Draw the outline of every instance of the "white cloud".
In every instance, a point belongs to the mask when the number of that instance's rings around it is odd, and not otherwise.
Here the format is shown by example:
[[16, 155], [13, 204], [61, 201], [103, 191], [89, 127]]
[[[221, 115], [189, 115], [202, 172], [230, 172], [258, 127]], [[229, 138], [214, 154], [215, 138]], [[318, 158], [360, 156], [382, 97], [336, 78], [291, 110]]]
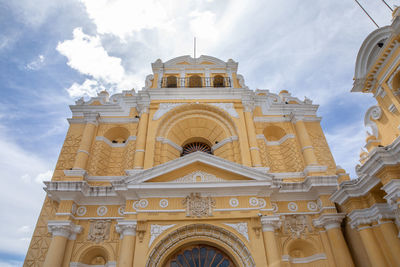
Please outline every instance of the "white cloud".
[[23, 262], [19, 261], [12, 260], [8, 261], [0, 260], [0, 266], [5, 267], [19, 267], [23, 265]]
[[167, 27], [168, 23], [168, 18], [165, 10], [172, 5], [179, 9], [178, 5], [171, 3], [173, 1], [157, 1], [149, 0], [143, 1], [121, 0], [115, 0], [111, 1], [103, 0], [81, 0], [85, 6], [89, 16], [94, 22], [96, 24], [98, 33], [103, 34], [109, 33], [117, 36], [122, 39], [124, 39], [133, 33], [146, 29], [163, 27]]
[[44, 66], [45, 62], [45, 56], [41, 54], [37, 56], [37, 58], [26, 65], [26, 68], [30, 70], [38, 70]]
[[86, 96], [94, 96], [98, 92], [106, 88], [112, 93], [117, 90], [130, 89], [135, 84], [135, 80], [134, 76], [126, 74], [125, 70], [121, 64], [121, 59], [109, 55], [102, 45], [101, 41], [99, 36], [91, 36], [84, 33], [80, 27], [73, 30], [73, 39], [61, 42], [57, 45], [57, 49], [62, 55], [66, 56], [68, 60], [67, 64], [72, 68], [87, 76], [91, 77], [90, 79], [86, 79], [82, 84], [74, 83], [67, 90], [71, 97]]

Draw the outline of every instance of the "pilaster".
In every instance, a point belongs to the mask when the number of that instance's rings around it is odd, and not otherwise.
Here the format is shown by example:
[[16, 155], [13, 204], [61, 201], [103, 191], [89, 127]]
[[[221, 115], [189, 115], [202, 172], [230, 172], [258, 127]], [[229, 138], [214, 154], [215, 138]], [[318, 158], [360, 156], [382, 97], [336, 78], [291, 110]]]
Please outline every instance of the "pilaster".
[[280, 220], [279, 216], [275, 215], [272, 215], [268, 216], [262, 216], [261, 218], [261, 222], [264, 240], [266, 251], [267, 256], [268, 266], [274, 267], [278, 267], [281, 266], [281, 257], [277, 243], [275, 235], [275, 230], [280, 228], [281, 223]]
[[123, 221], [118, 221], [116, 227], [116, 231], [120, 234], [121, 242], [121, 246], [118, 264], [119, 267], [131, 267], [133, 263], [133, 258], [135, 247], [136, 234], [137, 220], [125, 220]]

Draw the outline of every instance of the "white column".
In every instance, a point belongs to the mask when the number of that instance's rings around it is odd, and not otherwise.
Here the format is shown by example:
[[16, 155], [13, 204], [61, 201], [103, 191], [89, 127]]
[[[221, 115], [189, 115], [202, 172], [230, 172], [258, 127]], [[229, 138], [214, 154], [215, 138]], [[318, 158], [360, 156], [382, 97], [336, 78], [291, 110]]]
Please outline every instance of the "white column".
[[340, 213], [334, 213], [332, 214], [323, 214], [318, 218], [313, 220], [313, 224], [317, 227], [324, 228], [327, 232], [328, 237], [335, 259], [337, 266], [348, 266], [350, 267], [354, 265], [351, 255], [346, 242], [342, 233], [340, 225], [342, 221], [346, 214]]
[[81, 233], [83, 227], [73, 224], [71, 221], [68, 220], [64, 221], [48, 221], [48, 230], [52, 235], [52, 240], [48, 249], [45, 260], [42, 267], [48, 267], [61, 266], [64, 257], [66, 245], [68, 240], [75, 240], [77, 234]]
[[131, 267], [133, 263], [133, 258], [135, 246], [136, 236], [136, 231], [137, 221], [135, 220], [125, 220], [123, 221], [118, 221], [116, 226], [116, 230], [120, 235], [121, 240], [122, 240], [121, 244], [121, 248], [118, 263], [118, 267]]
[[267, 257], [268, 266], [279, 267], [281, 262], [281, 256], [279, 252], [278, 246], [276, 241], [275, 232], [276, 229], [280, 228], [281, 223], [278, 215], [271, 215], [269, 216], [262, 216], [261, 219], [263, 234], [264, 241]]

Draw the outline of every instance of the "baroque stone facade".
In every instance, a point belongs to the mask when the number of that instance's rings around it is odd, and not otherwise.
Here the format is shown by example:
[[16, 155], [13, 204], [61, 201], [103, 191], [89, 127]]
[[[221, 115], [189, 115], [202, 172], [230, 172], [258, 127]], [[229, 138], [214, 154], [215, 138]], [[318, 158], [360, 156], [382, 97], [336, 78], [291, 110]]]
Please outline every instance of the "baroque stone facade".
[[[52, 180], [45, 183], [46, 198], [23, 266], [67, 267], [98, 266], [177, 266], [177, 259], [186, 252], [197, 256], [206, 251], [220, 256], [221, 266], [399, 266], [400, 242], [398, 237], [400, 182], [399, 99], [400, 77], [398, 64], [400, 21], [396, 10], [393, 24], [373, 32], [361, 47], [356, 65], [356, 79], [353, 91], [372, 92], [378, 101], [379, 113], [375, 107], [366, 113], [366, 126], [372, 129], [361, 157], [361, 165], [357, 167], [358, 178], [353, 180], [335, 163], [321, 127], [316, 105], [309, 99], [300, 100], [285, 90], [277, 94], [266, 90], [249, 90], [243, 76], [237, 73], [238, 63], [232, 60], [225, 61], [209, 56], [194, 58], [183, 56], [164, 62], [158, 60], [152, 63], [153, 74], [146, 76], [145, 86], [142, 91], [129, 90], [110, 96], [104, 91], [87, 101], [79, 99], [71, 108], [70, 126]], [[388, 68], [382, 68], [382, 61], [394, 59]], [[381, 54], [375, 51], [378, 42], [383, 42]]]

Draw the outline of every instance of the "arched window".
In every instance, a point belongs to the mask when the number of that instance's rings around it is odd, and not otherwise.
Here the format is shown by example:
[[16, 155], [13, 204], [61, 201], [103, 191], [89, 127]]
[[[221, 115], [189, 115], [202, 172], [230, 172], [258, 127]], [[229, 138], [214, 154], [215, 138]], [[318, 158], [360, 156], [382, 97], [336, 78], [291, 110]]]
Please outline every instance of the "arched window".
[[177, 88], [177, 77], [175, 76], [168, 76], [167, 79], [167, 88]]
[[224, 77], [220, 75], [216, 75], [214, 78], [213, 85], [215, 87], [225, 87], [224, 78]]
[[197, 75], [194, 75], [189, 77], [189, 87], [202, 87], [202, 81], [201, 77]]
[[210, 146], [202, 142], [192, 142], [187, 144], [183, 147], [182, 156], [198, 151], [204, 152], [212, 155]]
[[166, 267], [193, 267], [200, 266], [209, 267], [213, 266], [226, 267], [233, 267], [235, 266], [229, 257], [222, 251], [213, 247], [205, 245], [194, 245], [180, 250], [173, 256], [165, 266]]

